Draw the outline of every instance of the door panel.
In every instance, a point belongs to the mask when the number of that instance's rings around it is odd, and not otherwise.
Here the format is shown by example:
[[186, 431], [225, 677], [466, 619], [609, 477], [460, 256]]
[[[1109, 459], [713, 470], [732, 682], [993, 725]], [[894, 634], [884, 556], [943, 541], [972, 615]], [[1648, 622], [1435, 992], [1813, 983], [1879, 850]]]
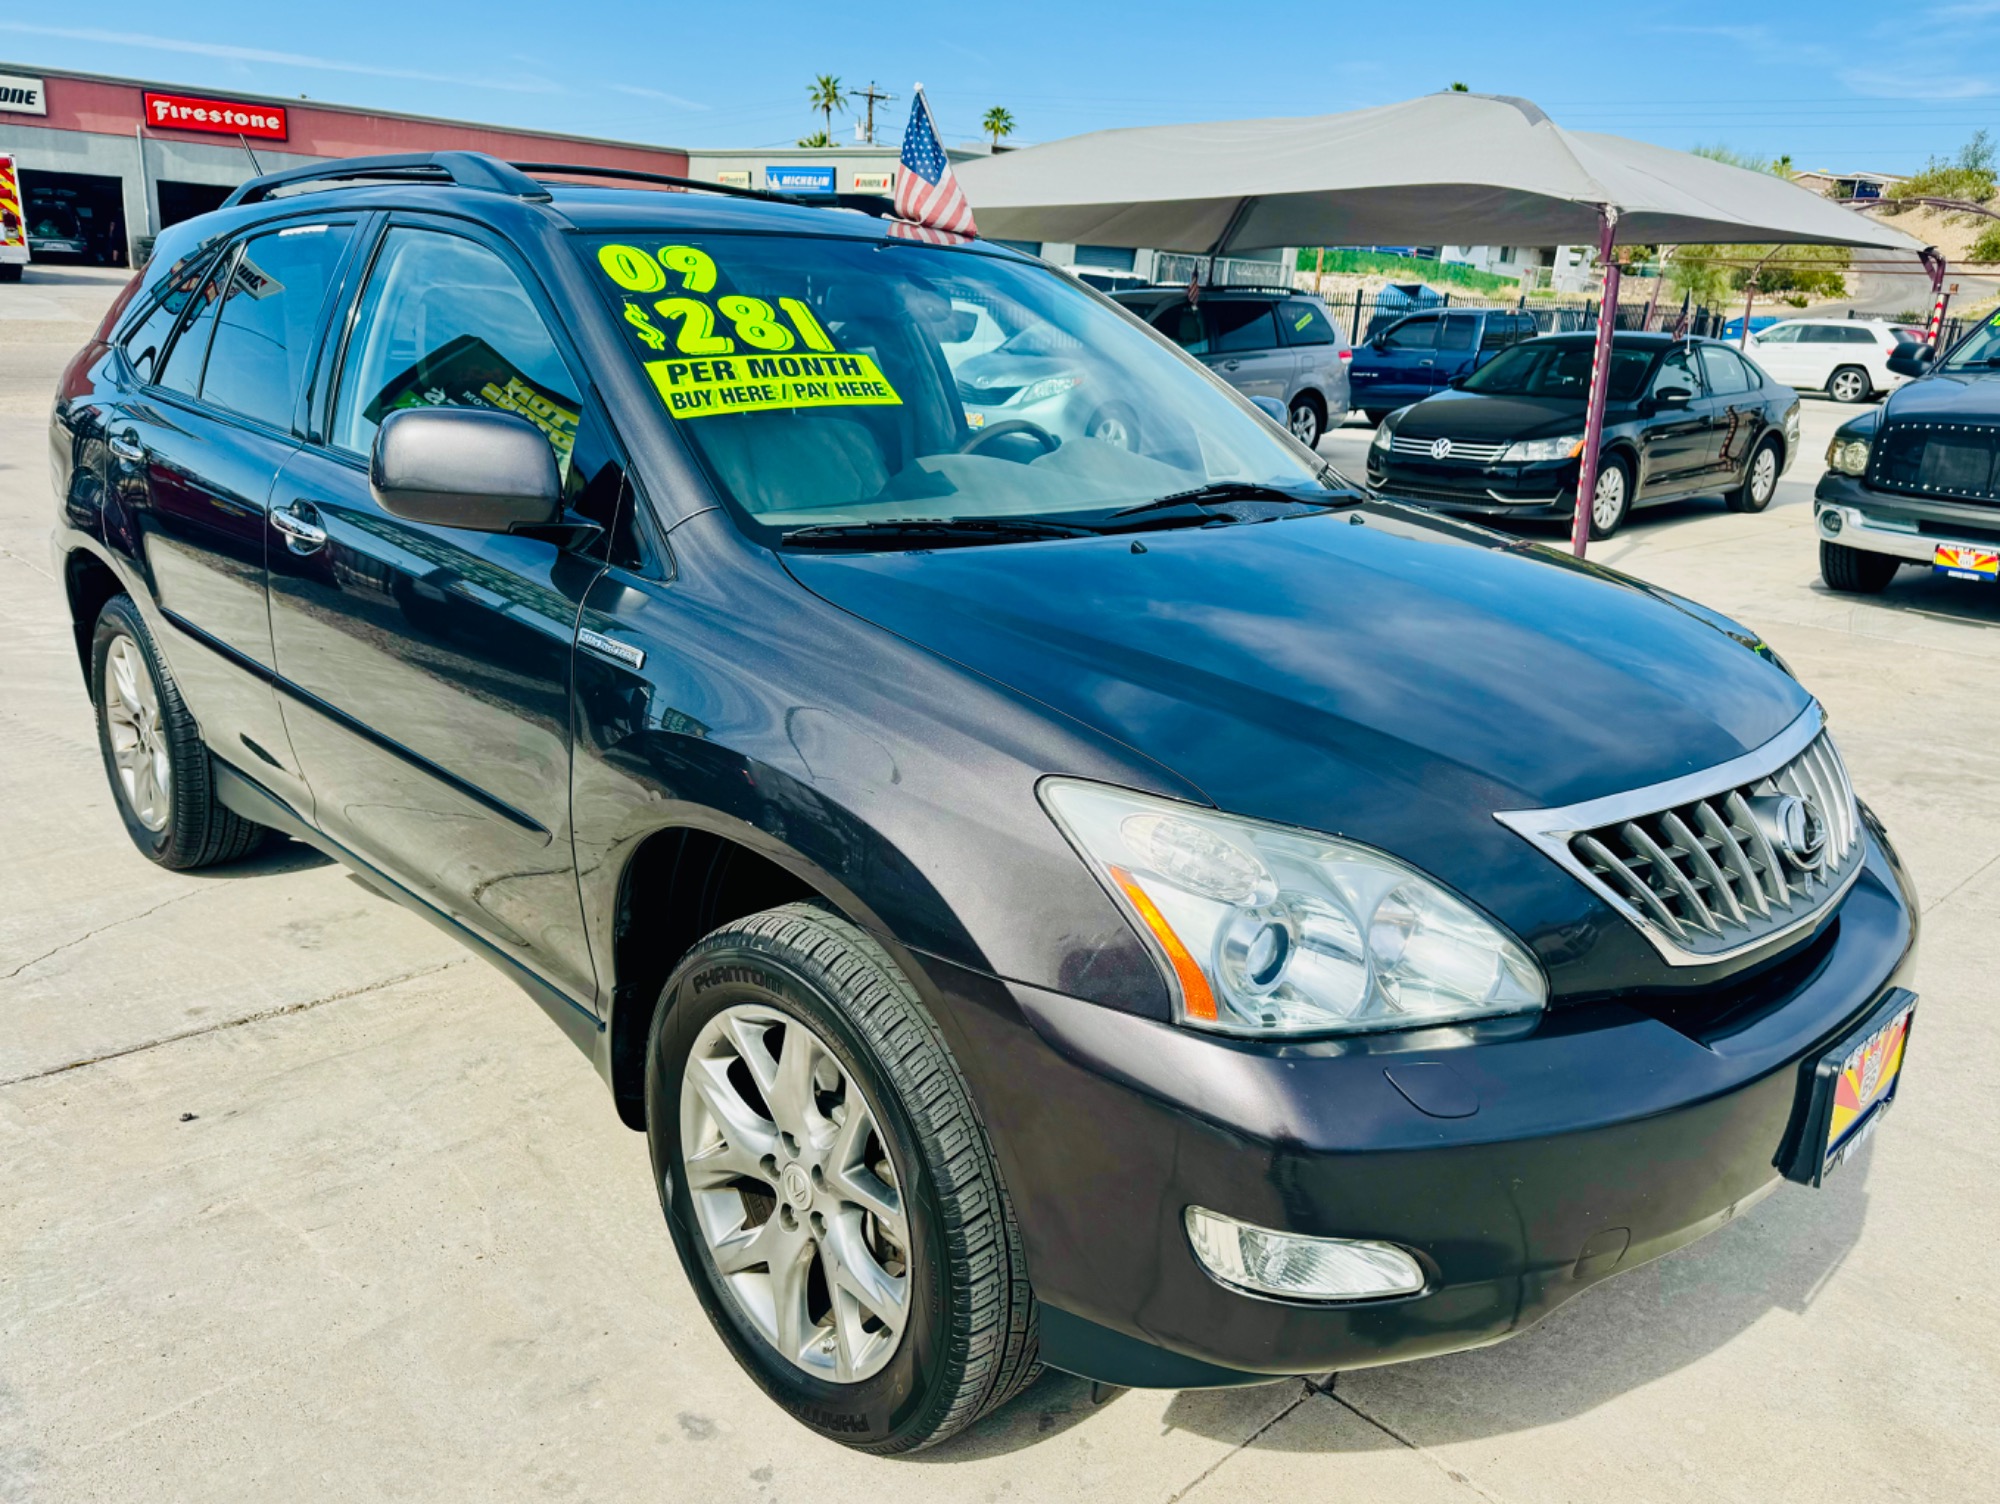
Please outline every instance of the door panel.
[[1649, 390], [1655, 398], [1668, 389], [1683, 389], [1692, 395], [1686, 408], [1660, 410], [1647, 421], [1640, 437], [1644, 469], [1642, 489], [1651, 495], [1687, 490], [1711, 467], [1714, 443], [1711, 409], [1691, 346], [1673, 349], [1663, 360]]
[[1442, 314], [1439, 323], [1435, 358], [1427, 373], [1431, 391], [1439, 391], [1447, 387], [1453, 378], [1471, 371], [1477, 362], [1481, 319], [1478, 313], [1464, 312]]
[[1271, 305], [1260, 301], [1219, 300], [1205, 306], [1211, 335], [1208, 353], [1202, 359], [1245, 396], [1268, 398], [1282, 402], [1287, 398], [1298, 362], [1297, 352], [1281, 346]]
[[280, 475], [270, 540], [272, 632], [283, 707], [322, 829], [577, 999], [596, 990], [577, 895], [569, 818], [571, 658], [580, 603], [601, 562], [536, 539], [443, 528], [393, 518], [372, 500], [365, 457], [382, 418], [398, 408], [445, 404], [523, 411], [547, 433], [567, 476], [580, 422], [580, 390], [525, 279], [494, 247], [442, 230], [399, 224], [388, 229], [375, 256], [343, 358], [328, 447], [303, 448]]
[[1394, 409], [1423, 399], [1435, 389], [1431, 375], [1436, 363], [1437, 314], [1424, 314], [1396, 323], [1382, 333], [1380, 347], [1370, 344], [1356, 351], [1352, 376], [1355, 404], [1370, 409]]
[[1710, 456], [1711, 476], [1717, 483], [1735, 478], [1744, 471], [1752, 447], [1761, 433], [1763, 401], [1761, 385], [1753, 371], [1731, 350], [1714, 345], [1700, 346], [1702, 368], [1708, 392], [1714, 441]]

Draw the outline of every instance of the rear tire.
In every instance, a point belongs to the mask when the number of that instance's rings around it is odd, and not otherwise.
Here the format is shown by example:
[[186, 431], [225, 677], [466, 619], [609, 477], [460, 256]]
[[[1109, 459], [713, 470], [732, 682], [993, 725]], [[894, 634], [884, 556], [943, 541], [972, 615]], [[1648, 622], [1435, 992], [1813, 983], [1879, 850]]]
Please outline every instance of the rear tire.
[[1893, 579], [1902, 561], [1894, 556], [1876, 553], [1822, 540], [1819, 545], [1821, 577], [1830, 589], [1845, 593], [1876, 594], [1882, 592]]
[[1326, 427], [1326, 415], [1320, 399], [1312, 393], [1303, 393], [1294, 398], [1289, 410], [1289, 427], [1294, 437], [1310, 449], [1315, 448]]
[[1860, 367], [1850, 365], [1837, 368], [1828, 378], [1827, 393], [1833, 401], [1846, 405], [1856, 404], [1867, 400], [1872, 394], [1872, 381], [1867, 371]]
[[1747, 513], [1760, 513], [1768, 507], [1774, 495], [1780, 468], [1777, 440], [1766, 437], [1753, 452], [1745, 470], [1743, 482], [1724, 496], [1729, 510]]
[[18, 283], [22, 280], [23, 266], [17, 263], [0, 264], [0, 283]]
[[908, 979], [869, 934], [815, 903], [793, 903], [723, 926], [698, 943], [668, 981], [652, 1026], [647, 1058], [646, 1121], [657, 1185], [679, 1256], [711, 1321], [740, 1364], [781, 1408], [824, 1437], [872, 1454], [901, 1453], [943, 1441], [1015, 1395], [1038, 1375], [1036, 1312], [1010, 1202], [985, 1132], [945, 1040]]
[[104, 764], [121, 816], [134, 845], [150, 860], [172, 870], [190, 870], [239, 860], [257, 850], [272, 833], [225, 807], [216, 797], [212, 757], [145, 622], [130, 597], [122, 594], [107, 602], [94, 627], [91, 656], [91, 685]]

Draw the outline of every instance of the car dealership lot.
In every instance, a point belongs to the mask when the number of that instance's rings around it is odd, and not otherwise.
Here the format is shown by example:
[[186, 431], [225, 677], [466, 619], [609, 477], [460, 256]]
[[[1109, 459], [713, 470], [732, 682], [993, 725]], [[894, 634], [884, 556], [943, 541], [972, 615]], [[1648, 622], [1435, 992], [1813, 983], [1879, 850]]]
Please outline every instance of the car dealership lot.
[[[1761, 629], [1824, 700], [1859, 789], [1889, 823], [1922, 893], [1928, 930], [1908, 1085], [1872, 1149], [1818, 1193], [1787, 1187], [1708, 1240], [1591, 1291], [1518, 1340], [1484, 1351], [1340, 1378], [1330, 1399], [1292, 1382], [1237, 1392], [1111, 1395], [1053, 1374], [961, 1440], [901, 1462], [870, 1459], [819, 1441], [780, 1416], [727, 1356], [684, 1281], [653, 1203], [644, 1140], [619, 1126], [589, 1068], [521, 994], [450, 941], [300, 847], [206, 877], [163, 873], [133, 854], [112, 811], [47, 549], [46, 407], [55, 374], [117, 285], [102, 273], [36, 270], [0, 302], [0, 898], [0, 1500], [424, 1497], [995, 1498], [1807, 1499], [1832, 1493], [1934, 1499], [1977, 1497], [2000, 1459], [2000, 1210], [1987, 1192], [1997, 1168], [1989, 949], [2000, 910], [2000, 592], [1907, 577], [1879, 601], [1832, 596], [1817, 584], [1808, 497], [1840, 408], [1807, 402], [1803, 452], [1766, 515], [1735, 515], [1708, 499], [1648, 511], [1593, 555], [1704, 600]], [[1369, 431], [1355, 424], [1328, 436], [1322, 450], [1358, 475]]]

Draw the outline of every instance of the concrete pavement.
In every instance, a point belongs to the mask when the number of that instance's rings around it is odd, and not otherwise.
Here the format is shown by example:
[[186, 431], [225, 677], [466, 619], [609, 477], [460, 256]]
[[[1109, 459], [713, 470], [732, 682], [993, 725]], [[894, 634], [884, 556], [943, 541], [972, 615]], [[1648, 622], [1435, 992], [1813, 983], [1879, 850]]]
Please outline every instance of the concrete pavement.
[[[47, 548], [46, 406], [56, 372], [115, 290], [103, 274], [35, 270], [0, 305], [0, 1500], [544, 1499], [857, 1500], [1819, 1500], [1830, 1496], [1954, 1500], [1989, 1497], [2000, 1456], [2000, 1117], [1990, 959], [2000, 913], [2000, 593], [1908, 576], [1879, 602], [1832, 596], [1817, 584], [1807, 499], [1838, 410], [1808, 402], [1805, 451], [1768, 514], [1741, 518], [1705, 501], [1645, 514], [1596, 556], [1727, 610], [1763, 631], [1825, 701], [1857, 783], [1897, 836], [1925, 901], [1924, 1000], [1899, 1107], [1860, 1162], [1819, 1193], [1787, 1188], [1711, 1238], [1594, 1289], [1519, 1339], [1481, 1352], [1342, 1376], [1330, 1398], [1293, 1383], [1222, 1393], [1124, 1392], [1093, 1406], [1087, 1385], [1053, 1374], [958, 1442], [908, 1460], [869, 1460], [818, 1440], [781, 1417], [727, 1357], [680, 1275], [651, 1190], [643, 1140], [621, 1127], [590, 1067], [510, 984], [331, 865], [296, 848], [214, 876], [165, 875], [133, 854], [112, 810]], [[1357, 472], [1367, 432], [1350, 426], [1325, 440], [1327, 453]]]

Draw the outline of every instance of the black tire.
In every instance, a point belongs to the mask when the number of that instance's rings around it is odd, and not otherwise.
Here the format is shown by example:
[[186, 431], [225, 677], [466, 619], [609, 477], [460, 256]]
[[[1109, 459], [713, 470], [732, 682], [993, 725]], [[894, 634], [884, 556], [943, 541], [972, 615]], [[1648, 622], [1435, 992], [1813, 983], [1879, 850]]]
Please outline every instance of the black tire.
[[1874, 594], [1882, 592], [1892, 581], [1901, 563], [1898, 558], [1823, 540], [1819, 544], [1821, 577], [1830, 589], [1845, 593]]
[[[239, 860], [258, 850], [272, 833], [222, 805], [216, 797], [212, 757], [145, 622], [129, 595], [116, 596], [105, 605], [93, 628], [90, 682], [106, 773], [128, 834], [145, 857], [170, 870], [191, 870]], [[136, 804], [119, 765], [118, 737], [153, 752], [152, 765], [158, 769], [163, 754], [167, 777], [150, 785], [159, 796]], [[145, 716], [115, 723], [106, 692], [116, 690], [108, 665], [116, 649], [142, 700], [149, 691], [154, 703]], [[141, 718], [150, 723], [143, 734], [133, 729]], [[140, 687], [136, 676], [142, 671], [150, 682]]]
[[[1615, 513], [1600, 520], [1597, 506], [1593, 503], [1590, 524], [1590, 538], [1599, 541], [1610, 538], [1619, 530], [1630, 515], [1633, 474], [1631, 464], [1618, 455], [1608, 454], [1601, 459], [1596, 482], [1600, 496], [1611, 486], [1616, 484], [1618, 497]], [[1616, 475], [1616, 482], [1609, 478]]]
[[[1745, 467], [1743, 481], [1724, 496], [1729, 510], [1746, 513], [1759, 513], [1767, 509], [1775, 493], [1780, 468], [1778, 440], [1767, 437], [1755, 447]], [[1770, 464], [1761, 474], [1759, 469], [1768, 455]]]
[[22, 280], [23, 266], [18, 263], [5, 263], [0, 265], [0, 283], [18, 283]]
[[[723, 926], [696, 945], [666, 984], [649, 1040], [645, 1103], [655, 1179], [677, 1251], [711, 1321], [740, 1364], [796, 1420], [828, 1438], [872, 1454], [900, 1453], [943, 1441], [1012, 1397], [1037, 1376], [1037, 1318], [1011, 1205], [983, 1127], [945, 1040], [906, 977], [870, 935], [816, 903], [793, 903]], [[703, 1029], [732, 1007], [784, 1015], [780, 1059], [801, 1022], [850, 1084], [858, 1083], [881, 1140], [909, 1230], [905, 1324], [886, 1366], [849, 1384], [818, 1376], [782, 1354], [724, 1280], [694, 1200], [684, 1155], [682, 1084]], [[758, 1175], [735, 1177], [749, 1231], [785, 1215], [784, 1174], [767, 1154]], [[783, 1110], [765, 1107], [766, 1140], [793, 1143], [775, 1124]], [[824, 1286], [827, 1268], [816, 1236], [810, 1253]], [[752, 1197], [770, 1209], [753, 1224]]]
[[1826, 390], [1831, 400], [1844, 405], [1852, 405], [1866, 401], [1873, 395], [1872, 378], [1863, 367], [1848, 365], [1835, 369], [1828, 377]]
[[1323, 402], [1315, 393], [1306, 392], [1294, 397], [1289, 409], [1288, 425], [1294, 437], [1309, 448], [1315, 448], [1319, 439], [1326, 432], [1326, 414]]

